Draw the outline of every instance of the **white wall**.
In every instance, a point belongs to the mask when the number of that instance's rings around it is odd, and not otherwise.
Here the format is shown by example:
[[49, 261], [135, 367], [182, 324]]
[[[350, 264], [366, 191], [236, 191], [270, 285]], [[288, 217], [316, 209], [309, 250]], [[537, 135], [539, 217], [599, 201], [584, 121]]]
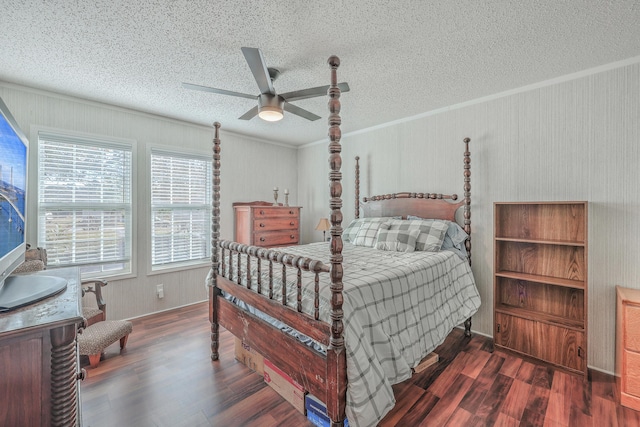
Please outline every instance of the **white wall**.
[[[493, 310], [493, 201], [560, 200], [589, 200], [589, 304], [588, 365], [597, 369], [613, 373], [615, 348], [615, 285], [640, 288], [640, 188], [637, 169], [640, 158], [640, 66], [637, 61], [595, 73], [588, 72], [569, 78], [451, 108], [441, 112], [343, 137], [343, 210], [345, 227], [354, 216], [354, 156], [361, 156], [361, 197], [403, 191], [463, 194], [463, 137], [471, 137], [472, 259], [474, 273], [484, 305], [473, 319], [473, 330], [492, 336]], [[329, 213], [327, 143], [307, 145], [298, 151], [299, 176], [299, 202], [307, 211], [302, 226], [304, 242], [320, 240], [320, 235], [313, 230], [318, 218]]]
[[[109, 319], [130, 318], [204, 300], [208, 297], [203, 284], [208, 270], [208, 265], [171, 272], [150, 274], [150, 234], [148, 196], [147, 146], [161, 145], [178, 150], [200, 151], [208, 155], [212, 152], [213, 127], [201, 126], [107, 105], [0, 82], [0, 94], [33, 146], [38, 135], [31, 135], [33, 128], [44, 127], [109, 137], [134, 139], [136, 197], [134, 203], [134, 246], [135, 276], [122, 280], [110, 280], [105, 290]], [[273, 186], [292, 189], [290, 204], [296, 205], [297, 154], [296, 149], [225, 132], [222, 122], [221, 135], [222, 155], [221, 178], [221, 238], [233, 239], [233, 214], [232, 203], [238, 201], [273, 200]], [[30, 151], [27, 242], [36, 244], [37, 162], [37, 150]], [[157, 299], [155, 294], [156, 284], [164, 284], [164, 299]]]

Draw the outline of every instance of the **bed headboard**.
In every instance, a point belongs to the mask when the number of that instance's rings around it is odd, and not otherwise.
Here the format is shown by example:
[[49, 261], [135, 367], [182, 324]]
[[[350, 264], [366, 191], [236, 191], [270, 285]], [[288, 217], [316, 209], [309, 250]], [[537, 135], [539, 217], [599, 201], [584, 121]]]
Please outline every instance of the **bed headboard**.
[[[465, 149], [463, 165], [464, 187], [464, 198], [458, 202], [457, 194], [448, 195], [435, 193], [421, 193], [405, 192], [388, 194], [369, 197], [364, 197], [360, 203], [359, 157], [356, 157], [355, 180], [355, 217], [359, 218], [361, 209], [363, 217], [376, 217], [399, 216], [405, 218], [409, 215], [417, 216], [423, 218], [443, 219], [451, 221], [457, 221], [456, 214], [459, 208], [463, 207], [463, 221], [458, 221], [468, 235], [471, 236], [470, 189], [470, 165], [469, 138], [464, 138]], [[471, 242], [469, 237], [465, 243], [470, 263], [471, 261]]]
[[405, 218], [409, 215], [417, 216], [423, 218], [446, 219], [446, 220], [455, 221], [455, 212], [464, 204], [462, 201], [454, 203], [445, 201], [450, 200], [454, 201], [458, 198], [456, 194], [450, 195], [446, 195], [430, 193], [415, 193], [403, 192], [371, 197], [363, 199], [362, 207], [363, 217], [377, 217], [400, 216]]

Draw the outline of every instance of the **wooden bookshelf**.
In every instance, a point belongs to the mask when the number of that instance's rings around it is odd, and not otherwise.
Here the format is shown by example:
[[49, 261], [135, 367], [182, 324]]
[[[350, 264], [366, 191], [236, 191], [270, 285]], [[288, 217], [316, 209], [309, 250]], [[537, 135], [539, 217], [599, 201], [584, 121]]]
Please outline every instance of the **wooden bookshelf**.
[[546, 362], [570, 372], [587, 376], [587, 292], [588, 288], [587, 271], [587, 202], [495, 202], [494, 210], [494, 346], [508, 350]]

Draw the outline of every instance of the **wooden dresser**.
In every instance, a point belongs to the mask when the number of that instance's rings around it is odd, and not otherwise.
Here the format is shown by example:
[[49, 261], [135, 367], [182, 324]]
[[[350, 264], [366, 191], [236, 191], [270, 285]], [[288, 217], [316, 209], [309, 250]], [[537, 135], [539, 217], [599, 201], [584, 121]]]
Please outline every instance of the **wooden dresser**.
[[640, 290], [621, 287], [617, 286], [616, 291], [617, 295], [616, 320], [616, 360], [615, 371], [620, 397], [620, 404], [640, 412]]
[[494, 343], [497, 348], [509, 350], [544, 361], [569, 372], [582, 375], [587, 378], [587, 361], [588, 253], [587, 222], [588, 202], [561, 202], [494, 203], [494, 322]]
[[300, 207], [274, 206], [267, 202], [253, 202], [249, 203], [234, 203], [235, 225], [235, 241], [245, 244], [257, 246], [272, 247], [296, 245], [299, 243]]
[[3, 408], [0, 412], [0, 426], [36, 426], [40, 427], [59, 426], [81, 426], [80, 391], [79, 380], [85, 375], [79, 368], [76, 339], [77, 332], [83, 323], [80, 302], [80, 276], [77, 267], [43, 271], [33, 274], [66, 278], [68, 287], [60, 293], [36, 303], [0, 315], [0, 398]]

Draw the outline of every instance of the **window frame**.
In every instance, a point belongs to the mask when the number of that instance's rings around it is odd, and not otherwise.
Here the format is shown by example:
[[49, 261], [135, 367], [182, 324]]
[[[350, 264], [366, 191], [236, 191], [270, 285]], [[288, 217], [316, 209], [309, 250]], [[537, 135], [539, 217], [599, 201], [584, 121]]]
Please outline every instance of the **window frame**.
[[[40, 189], [40, 160], [41, 138], [46, 139], [47, 134], [58, 140], [67, 140], [71, 143], [93, 147], [111, 147], [115, 149], [119, 148], [130, 152], [130, 199], [128, 204], [129, 220], [128, 231], [125, 225], [125, 232], [128, 232], [129, 252], [129, 260], [125, 263], [125, 268], [120, 270], [102, 270], [98, 272], [82, 272], [83, 267], [103, 264], [65, 265], [58, 266], [49, 264], [50, 269], [76, 266], [80, 269], [82, 279], [101, 278], [112, 280], [127, 279], [136, 277], [137, 265], [136, 259], [137, 249], [137, 208], [136, 204], [137, 196], [137, 181], [136, 177], [137, 161], [136, 149], [137, 141], [134, 139], [94, 134], [63, 129], [38, 126], [31, 126], [32, 139], [35, 140], [34, 146], [35, 159], [34, 164], [35, 184], [29, 189], [32, 194], [29, 198], [35, 205], [34, 213], [35, 233], [37, 245], [46, 248], [46, 243], [41, 240], [40, 231], [42, 226], [41, 215], [42, 208]], [[76, 207], [87, 206], [87, 203], [68, 204]]]
[[[147, 274], [152, 275], [210, 266], [211, 248], [210, 244], [211, 236], [212, 188], [213, 169], [210, 154], [204, 151], [184, 149], [176, 149], [176, 147], [157, 144], [149, 144], [147, 147], [147, 180], [148, 184], [146, 193], [147, 201], [146, 207], [148, 211], [147, 215], [148, 221], [147, 231], [148, 235], [147, 244], [149, 249], [147, 259]], [[178, 261], [162, 264], [153, 265], [153, 221], [154, 209], [152, 197], [153, 176], [152, 163], [152, 155], [155, 154], [196, 159], [204, 161], [207, 165], [209, 177], [207, 184], [210, 191], [207, 192], [207, 202], [200, 206], [206, 206], [208, 213], [207, 218], [206, 235], [206, 257], [201, 259], [194, 260]]]

